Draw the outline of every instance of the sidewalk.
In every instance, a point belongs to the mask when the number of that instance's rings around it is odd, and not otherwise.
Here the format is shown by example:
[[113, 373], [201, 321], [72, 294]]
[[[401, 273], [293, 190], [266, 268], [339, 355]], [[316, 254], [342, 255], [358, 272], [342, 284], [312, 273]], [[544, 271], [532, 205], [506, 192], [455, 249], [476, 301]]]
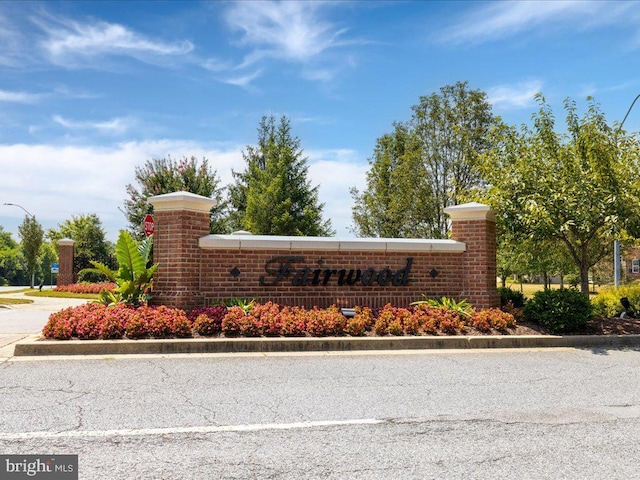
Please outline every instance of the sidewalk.
[[0, 294], [4, 298], [16, 298], [34, 301], [31, 303], [8, 305], [0, 305], [0, 358], [12, 356], [15, 343], [30, 336], [39, 335], [48, 320], [50, 314], [71, 306], [82, 305], [88, 301], [82, 299], [27, 296], [23, 293], [3, 294], [5, 292], [18, 290], [25, 287], [0, 287]]

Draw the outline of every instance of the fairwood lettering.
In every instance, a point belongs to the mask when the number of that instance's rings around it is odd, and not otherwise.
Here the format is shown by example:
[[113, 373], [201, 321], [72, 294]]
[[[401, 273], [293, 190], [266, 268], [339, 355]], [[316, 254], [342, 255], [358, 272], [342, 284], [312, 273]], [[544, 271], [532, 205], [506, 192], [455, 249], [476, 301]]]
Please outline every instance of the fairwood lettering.
[[364, 286], [378, 285], [385, 286], [391, 284], [395, 286], [404, 286], [408, 283], [410, 271], [413, 261], [412, 257], [407, 258], [405, 266], [394, 272], [387, 267], [378, 271], [373, 268], [359, 269], [312, 269], [308, 267], [296, 269], [291, 265], [296, 262], [304, 262], [304, 256], [277, 256], [266, 261], [265, 268], [266, 275], [260, 276], [259, 281], [262, 286], [273, 286], [285, 279], [291, 278], [291, 284], [295, 286], [327, 286], [331, 280], [337, 281], [339, 286], [360, 284]]

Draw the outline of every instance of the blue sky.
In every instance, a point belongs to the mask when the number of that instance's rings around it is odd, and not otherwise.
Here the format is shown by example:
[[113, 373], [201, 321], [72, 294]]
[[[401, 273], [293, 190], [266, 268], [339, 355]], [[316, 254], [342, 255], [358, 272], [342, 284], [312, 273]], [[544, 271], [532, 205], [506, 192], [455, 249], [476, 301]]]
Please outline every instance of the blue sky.
[[[511, 124], [528, 123], [536, 107], [533, 96], [541, 91], [553, 107], [562, 128], [562, 100], [571, 96], [583, 109], [587, 95], [594, 95], [610, 122], [621, 120], [640, 89], [640, 4], [636, 2], [247, 2], [0, 2], [0, 225], [15, 234], [25, 212], [1, 203], [18, 203], [35, 215], [47, 229], [77, 214], [98, 213], [111, 241], [127, 223], [119, 209], [125, 198], [125, 185], [133, 181], [134, 167], [151, 158], [192, 156], [207, 157], [224, 184], [231, 182], [231, 169], [243, 170], [242, 149], [256, 141], [256, 128], [262, 114], [287, 115], [309, 161], [311, 182], [320, 185], [320, 196], [339, 236], [350, 236], [351, 208], [350, 186], [363, 187], [369, 158], [377, 138], [392, 129], [392, 122], [408, 120], [413, 104], [445, 85], [462, 81], [487, 92], [495, 113]], [[628, 131], [640, 130], [640, 109], [637, 105], [624, 126]]]

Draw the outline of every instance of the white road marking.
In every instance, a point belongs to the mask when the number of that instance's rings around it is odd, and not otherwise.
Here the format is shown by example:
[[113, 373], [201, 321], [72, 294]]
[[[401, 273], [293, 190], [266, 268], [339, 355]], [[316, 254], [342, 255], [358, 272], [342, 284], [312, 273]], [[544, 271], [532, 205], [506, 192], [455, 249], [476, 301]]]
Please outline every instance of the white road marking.
[[74, 430], [57, 432], [45, 431], [10, 433], [0, 432], [0, 440], [18, 440], [81, 437], [95, 437], [100, 438], [111, 437], [186, 434], [190, 433], [203, 434], [234, 432], [246, 432], [276, 430], [285, 430], [343, 426], [366, 425], [374, 425], [384, 423], [384, 420], [374, 419], [355, 419], [353, 420], [318, 421], [290, 423], [254, 424], [217, 426], [172, 427], [160, 428], [126, 429], [106, 430]]

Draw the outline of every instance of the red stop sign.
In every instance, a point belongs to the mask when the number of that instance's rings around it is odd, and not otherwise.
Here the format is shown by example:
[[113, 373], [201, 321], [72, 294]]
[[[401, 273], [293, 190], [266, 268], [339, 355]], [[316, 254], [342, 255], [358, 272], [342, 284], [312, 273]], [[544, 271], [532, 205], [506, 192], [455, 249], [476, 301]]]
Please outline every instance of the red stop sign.
[[154, 226], [155, 228], [154, 221], [152, 215], [148, 214], [147, 214], [144, 220], [144, 230], [145, 234], [147, 237], [151, 236], [154, 232]]

